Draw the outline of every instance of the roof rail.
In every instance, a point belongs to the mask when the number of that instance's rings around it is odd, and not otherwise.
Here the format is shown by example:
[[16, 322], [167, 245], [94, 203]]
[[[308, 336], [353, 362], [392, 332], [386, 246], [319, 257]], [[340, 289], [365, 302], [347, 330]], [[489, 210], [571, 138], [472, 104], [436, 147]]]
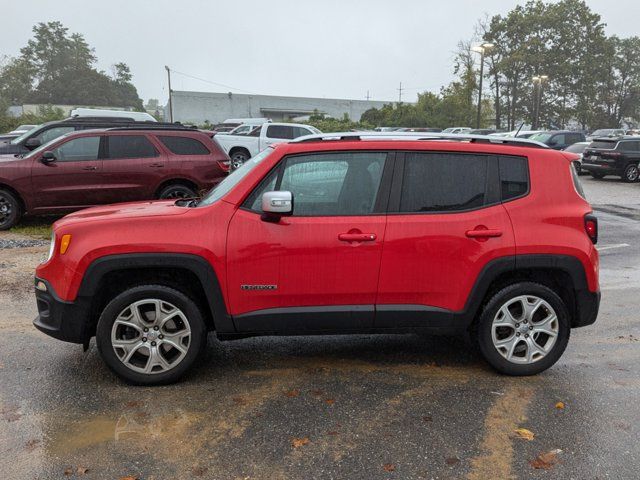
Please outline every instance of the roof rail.
[[338, 132], [336, 133], [331, 133], [303, 136], [291, 141], [290, 143], [306, 143], [326, 141], [347, 141], [376, 140], [381, 141], [390, 140], [394, 141], [398, 140], [415, 141], [454, 141], [476, 143], [497, 144], [535, 148], [551, 148], [540, 142], [527, 139], [495, 136], [467, 134], [448, 134], [425, 132]]
[[[127, 123], [136, 121], [130, 117], [101, 116], [91, 116], [93, 117], [85, 116], [76, 116], [72, 117], [69, 117], [63, 120], [64, 122], [85, 123], [94, 123], [98, 122], [102, 123], [109, 122], [117, 123], [127, 122]], [[153, 123], [152, 121], [148, 123]]]
[[160, 130], [169, 131], [173, 130], [178, 131], [199, 131], [197, 127], [193, 126], [189, 126], [173, 124], [164, 124], [156, 122], [150, 122], [147, 124], [141, 125], [142, 122], [136, 122], [136, 124], [107, 128], [105, 130], [114, 131], [139, 130]]

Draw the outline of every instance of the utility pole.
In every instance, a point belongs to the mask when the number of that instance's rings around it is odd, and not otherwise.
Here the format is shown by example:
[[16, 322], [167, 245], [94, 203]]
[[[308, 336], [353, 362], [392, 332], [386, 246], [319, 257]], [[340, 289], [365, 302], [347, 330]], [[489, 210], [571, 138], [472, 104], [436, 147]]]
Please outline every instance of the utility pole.
[[546, 75], [539, 75], [533, 77], [534, 89], [534, 102], [533, 115], [532, 130], [536, 130], [538, 129], [540, 113], [541, 101], [544, 83], [550, 78]]
[[169, 117], [170, 123], [173, 123], [173, 109], [172, 94], [171, 83], [170, 68], [167, 66], [165, 66], [166, 72], [167, 70], [168, 83], [169, 99], [168, 103], [169, 111]]
[[476, 123], [476, 127], [478, 130], [481, 126], [481, 119], [482, 97], [483, 80], [484, 70], [484, 62], [485, 52], [489, 50], [495, 46], [490, 43], [483, 43], [483, 44], [473, 49], [473, 50], [481, 54], [480, 67], [480, 73], [478, 95], [477, 116]]
[[400, 82], [399, 89], [398, 88], [399, 94], [399, 102], [397, 103], [401, 103], [402, 101], [402, 94], [403, 90], [404, 90], [402, 86], [402, 82]]

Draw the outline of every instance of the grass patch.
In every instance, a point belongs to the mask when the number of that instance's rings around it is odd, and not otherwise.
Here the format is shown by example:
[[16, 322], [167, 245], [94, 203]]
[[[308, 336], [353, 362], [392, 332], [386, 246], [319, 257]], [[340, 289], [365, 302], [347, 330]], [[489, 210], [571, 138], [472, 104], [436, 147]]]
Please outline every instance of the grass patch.
[[10, 231], [13, 233], [27, 236], [39, 239], [49, 239], [51, 236], [51, 224], [61, 217], [54, 216], [39, 216], [37, 217], [25, 217], [15, 226]]

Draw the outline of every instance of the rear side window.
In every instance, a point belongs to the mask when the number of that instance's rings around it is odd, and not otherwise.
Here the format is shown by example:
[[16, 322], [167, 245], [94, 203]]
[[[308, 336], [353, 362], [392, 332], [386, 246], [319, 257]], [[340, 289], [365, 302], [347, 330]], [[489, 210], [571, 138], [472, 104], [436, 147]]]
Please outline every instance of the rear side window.
[[622, 151], [629, 152], [636, 152], [640, 150], [640, 142], [632, 141], [628, 141], [624, 142], [620, 142], [620, 148], [618, 148]]
[[529, 180], [527, 159], [519, 157], [499, 157], [499, 170], [501, 190], [501, 197], [503, 201], [506, 201], [526, 195], [529, 190]]
[[400, 204], [400, 212], [410, 213], [421, 212], [439, 212], [462, 211], [481, 207], [486, 204], [487, 195], [488, 157], [484, 156], [466, 155], [443, 153], [407, 153], [404, 166], [402, 189]]
[[266, 135], [268, 138], [287, 139], [291, 139], [295, 138], [294, 135], [294, 131], [292, 126], [280, 125], [268, 125]]
[[616, 148], [617, 141], [598, 140], [600, 141], [594, 141], [590, 144], [588, 148], [593, 149], [608, 149], [612, 150]]
[[143, 158], [154, 157], [158, 156], [158, 152], [150, 141], [143, 135], [111, 135], [107, 137], [108, 141], [108, 152], [107, 159]]
[[210, 154], [209, 149], [200, 141], [190, 137], [172, 136], [159, 136], [160, 141], [173, 153], [179, 155], [206, 155]]

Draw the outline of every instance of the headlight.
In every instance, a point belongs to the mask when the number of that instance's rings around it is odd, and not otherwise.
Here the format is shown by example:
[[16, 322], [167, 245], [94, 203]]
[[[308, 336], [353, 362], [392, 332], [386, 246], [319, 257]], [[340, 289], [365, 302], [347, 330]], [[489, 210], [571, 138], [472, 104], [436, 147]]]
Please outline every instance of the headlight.
[[52, 257], [54, 252], [55, 244], [55, 233], [52, 233], [52, 234], [49, 253], [47, 258], [45, 262], [50, 260]]

